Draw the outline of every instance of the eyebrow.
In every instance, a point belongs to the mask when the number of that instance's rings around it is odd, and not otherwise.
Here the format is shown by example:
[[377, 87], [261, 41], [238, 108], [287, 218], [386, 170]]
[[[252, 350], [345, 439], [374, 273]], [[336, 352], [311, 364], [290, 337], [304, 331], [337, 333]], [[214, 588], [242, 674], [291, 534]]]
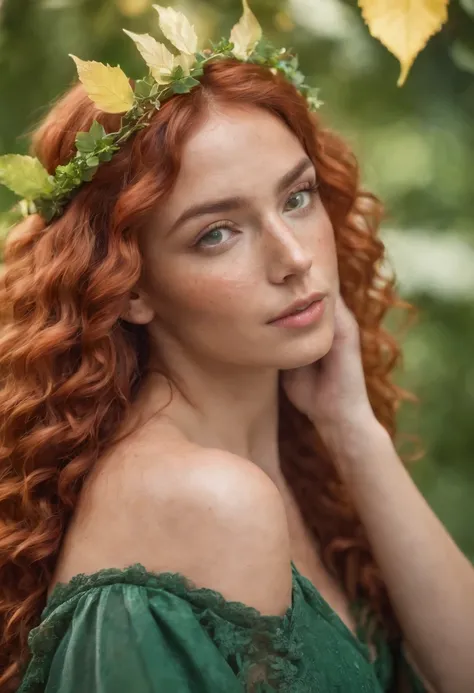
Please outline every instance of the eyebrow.
[[[181, 214], [172, 225], [166, 235], [170, 234], [180, 225], [191, 218], [208, 214], [234, 210], [247, 204], [246, 198], [241, 196], [233, 196], [215, 201], [211, 201], [197, 204], [190, 207]], [[276, 193], [279, 194], [295, 181], [309, 168], [313, 166], [312, 160], [308, 157], [304, 157], [288, 172], [279, 180], [276, 186]]]

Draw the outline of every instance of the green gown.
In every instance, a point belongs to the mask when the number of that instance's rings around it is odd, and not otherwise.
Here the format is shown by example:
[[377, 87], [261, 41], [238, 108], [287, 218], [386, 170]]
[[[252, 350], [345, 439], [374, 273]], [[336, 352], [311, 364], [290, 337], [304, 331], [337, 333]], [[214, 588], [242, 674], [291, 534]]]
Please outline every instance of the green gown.
[[404, 659], [398, 646], [389, 646], [382, 634], [376, 638], [377, 656], [373, 663], [361, 627], [356, 638], [307, 578], [292, 564], [292, 602], [284, 616], [265, 616], [243, 603], [227, 601], [219, 592], [197, 587], [183, 575], [169, 572], [153, 573], [138, 564], [124, 570], [106, 569], [90, 575], [77, 575], [69, 583], [56, 585], [42, 614], [40, 625], [29, 633], [31, 657], [17, 693], [245, 693], [387, 693], [395, 690], [395, 679], [401, 666], [409, 680], [410, 693], [422, 693], [425, 689]]

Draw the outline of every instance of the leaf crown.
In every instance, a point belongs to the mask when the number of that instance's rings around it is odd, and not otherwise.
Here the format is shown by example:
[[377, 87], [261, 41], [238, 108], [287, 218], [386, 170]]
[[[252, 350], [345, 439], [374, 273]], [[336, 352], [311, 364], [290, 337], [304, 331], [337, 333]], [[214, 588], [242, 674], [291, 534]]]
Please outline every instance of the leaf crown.
[[263, 39], [260, 25], [249, 7], [247, 0], [243, 0], [243, 15], [233, 27], [229, 39], [222, 39], [217, 43], [210, 42], [211, 48], [198, 51], [195, 29], [184, 14], [170, 7], [153, 6], [159, 16], [159, 25], [165, 37], [179, 53], [175, 54], [148, 34], [138, 34], [123, 30], [134, 42], [149, 69], [149, 74], [142, 79], [137, 80], [133, 90], [128, 78], [119, 66], [114, 67], [93, 61], [84, 61], [74, 55], [70, 56], [76, 64], [78, 75], [89, 97], [101, 111], [122, 115], [119, 131], [108, 133], [95, 119], [88, 132], [78, 132], [75, 139], [76, 154], [69, 162], [56, 168], [51, 176], [36, 157], [13, 154], [0, 156], [0, 182], [22, 198], [18, 207], [23, 216], [38, 213], [48, 222], [60, 215], [75, 189], [92, 179], [101, 162], [107, 162], [126, 140], [135, 132], [147, 126], [153, 113], [163, 102], [174, 94], [188, 92], [197, 85], [206, 63], [217, 58], [231, 58], [266, 66], [275, 74], [281, 73], [305, 96], [309, 110], [317, 110], [322, 104], [317, 95], [319, 90], [306, 84], [304, 76], [298, 68], [298, 57], [286, 48], [276, 49], [270, 42]]

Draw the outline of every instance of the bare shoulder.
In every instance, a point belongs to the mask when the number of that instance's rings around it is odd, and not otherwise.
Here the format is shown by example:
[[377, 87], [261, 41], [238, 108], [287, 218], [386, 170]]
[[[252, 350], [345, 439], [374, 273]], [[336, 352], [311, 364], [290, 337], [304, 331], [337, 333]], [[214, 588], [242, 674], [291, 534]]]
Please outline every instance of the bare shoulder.
[[125, 567], [137, 562], [154, 572], [179, 572], [186, 576], [198, 587], [207, 587], [221, 592], [227, 600], [243, 602], [265, 614], [283, 614], [290, 604], [292, 583], [289, 533], [284, 503], [276, 485], [260, 468], [248, 460], [221, 450], [177, 445], [153, 454], [146, 445], [126, 462], [112, 459], [85, 490], [63, 549], [55, 580], [64, 582], [79, 572], [91, 573], [106, 567]]

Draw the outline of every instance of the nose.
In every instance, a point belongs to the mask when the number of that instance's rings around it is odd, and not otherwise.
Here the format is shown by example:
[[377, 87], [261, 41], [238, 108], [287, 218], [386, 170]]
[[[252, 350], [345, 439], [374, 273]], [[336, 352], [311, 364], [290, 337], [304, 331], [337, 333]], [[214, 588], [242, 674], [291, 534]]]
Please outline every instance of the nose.
[[262, 241], [265, 259], [269, 273], [274, 281], [280, 281], [288, 274], [304, 274], [311, 268], [313, 259], [311, 248], [306, 246], [298, 236], [294, 228], [278, 215], [266, 220], [262, 232]]

